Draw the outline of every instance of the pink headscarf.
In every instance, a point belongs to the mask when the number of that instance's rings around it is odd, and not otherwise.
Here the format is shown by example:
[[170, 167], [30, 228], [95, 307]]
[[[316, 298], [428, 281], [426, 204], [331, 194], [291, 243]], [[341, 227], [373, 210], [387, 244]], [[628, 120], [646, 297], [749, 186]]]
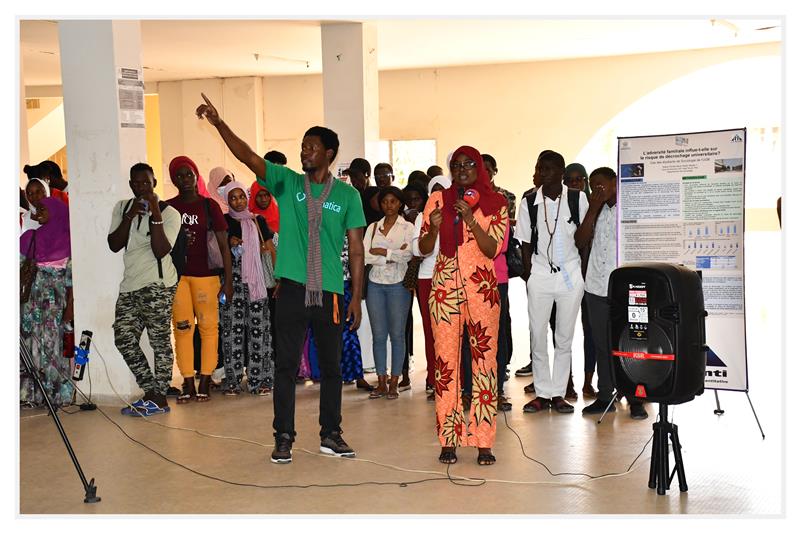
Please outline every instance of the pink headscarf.
[[[246, 208], [239, 212], [230, 208], [227, 215], [240, 222], [242, 230], [243, 253], [241, 261], [242, 269], [242, 279], [247, 285], [251, 302], [267, 298], [267, 291], [260, 251], [260, 240], [257, 225], [256, 216]], [[247, 187], [236, 181], [232, 181], [224, 188], [224, 200], [227, 206], [228, 194], [235, 189], [240, 189], [247, 195]]]
[[218, 203], [223, 213], [228, 213], [229, 211], [226, 198], [224, 199], [220, 196], [217, 190], [226, 175], [231, 175], [230, 171], [222, 167], [216, 167], [210, 171], [209, 176], [208, 191], [209, 197]]

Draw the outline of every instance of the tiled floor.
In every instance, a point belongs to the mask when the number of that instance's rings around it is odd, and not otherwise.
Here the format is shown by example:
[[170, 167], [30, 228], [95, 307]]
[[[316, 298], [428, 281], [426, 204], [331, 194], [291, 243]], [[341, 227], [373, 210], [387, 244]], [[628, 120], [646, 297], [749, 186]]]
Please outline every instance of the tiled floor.
[[[490, 468], [475, 465], [475, 449], [459, 449], [459, 462], [450, 468], [450, 475], [486, 479], [480, 486], [458, 486], [468, 482], [446, 480], [446, 468], [436, 461], [439, 449], [434, 431], [433, 405], [425, 400], [421, 328], [416, 331], [417, 359], [412, 391], [402, 393], [398, 401], [370, 400], [352, 385], [343, 390], [343, 435], [358, 453], [357, 461], [318, 456], [318, 385], [298, 385], [296, 421], [299, 432], [292, 465], [275, 465], [268, 462], [272, 437], [272, 399], [245, 395], [231, 398], [215, 394], [211, 403], [175, 406], [168, 416], [154, 417], [153, 422], [254, 441], [250, 443], [209, 437], [120, 416], [118, 407], [103, 407], [129, 434], [169, 458], [201, 473], [237, 483], [265, 485], [348, 484], [371, 482], [410, 483], [405, 486], [371, 484], [330, 488], [261, 488], [235, 486], [194, 474], [161, 458], [128, 439], [98, 412], [82, 412], [61, 418], [88, 477], [95, 477], [102, 503], [85, 505], [80, 484], [51, 420], [37, 411], [22, 411], [20, 425], [20, 513], [162, 513], [367, 514], [492, 513], [509, 514], [695, 514], [774, 515], [782, 513], [784, 407], [780, 374], [780, 309], [774, 305], [774, 292], [759, 289], [759, 277], [753, 276], [747, 292], [751, 395], [767, 437], [763, 441], [744, 393], [720, 392], [725, 415], [716, 417], [713, 391], [670, 411], [679, 427], [689, 491], [680, 494], [676, 482], [664, 497], [647, 487], [650, 446], [628, 475], [589, 481], [578, 476], [550, 476], [543, 466], [523, 457], [519, 442], [500, 415], [495, 452], [499, 462]], [[508, 387], [514, 405], [507, 422], [518, 432], [529, 456], [543, 462], [554, 472], [585, 472], [595, 475], [624, 471], [651, 436], [656, 406], [649, 406], [650, 418], [645, 421], [630, 420], [626, 405], [598, 426], [594, 417], [582, 417], [583, 398], [576, 403], [576, 414], [521, 413], [526, 397], [522, 389], [529, 379], [512, 377]], [[515, 349], [512, 370], [526, 363], [528, 345], [524, 289], [512, 282], [511, 292]], [[582, 368], [580, 338], [576, 334], [573, 365], [578, 373]], [[751, 258], [768, 257], [751, 245]], [[582, 375], [576, 375], [576, 386], [582, 385]]]

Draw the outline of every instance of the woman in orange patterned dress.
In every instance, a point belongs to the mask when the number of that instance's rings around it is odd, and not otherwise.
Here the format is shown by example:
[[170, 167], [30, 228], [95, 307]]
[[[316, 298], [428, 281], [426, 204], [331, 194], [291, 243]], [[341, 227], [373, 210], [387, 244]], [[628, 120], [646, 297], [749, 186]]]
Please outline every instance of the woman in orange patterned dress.
[[[426, 204], [419, 242], [420, 252], [429, 254], [439, 236], [440, 250], [436, 260], [429, 303], [436, 355], [435, 371], [436, 426], [441, 446], [440, 462], [449, 464], [457, 462], [456, 450], [457, 446], [474, 446], [478, 448], [478, 465], [491, 465], [496, 461], [492, 451], [496, 430], [497, 396], [497, 343], [500, 309], [500, 298], [493, 261], [500, 250], [508, 220], [506, 199], [494, 191], [479, 151], [469, 146], [462, 146], [454, 152], [450, 162], [453, 185], [448, 189], [432, 194]], [[469, 339], [473, 372], [472, 398], [468, 418], [464, 416], [460, 399], [460, 355], [464, 328]], [[478, 202], [473, 209], [463, 198], [468, 189], [480, 193]]]

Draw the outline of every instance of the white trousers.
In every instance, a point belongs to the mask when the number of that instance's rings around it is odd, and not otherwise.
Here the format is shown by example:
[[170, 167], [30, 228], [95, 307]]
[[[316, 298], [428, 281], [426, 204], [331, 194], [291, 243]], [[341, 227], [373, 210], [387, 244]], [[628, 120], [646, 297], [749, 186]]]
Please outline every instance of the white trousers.
[[369, 320], [369, 316], [366, 305], [366, 300], [362, 300], [362, 318], [361, 323], [357, 332], [358, 335], [362, 353], [362, 363], [364, 369], [372, 369], [374, 372], [375, 365], [372, 346], [372, 335], [371, 326]]
[[[566, 289], [561, 273], [544, 275], [531, 274], [527, 284], [528, 300], [528, 309], [530, 325], [532, 354], [532, 366], [536, 395], [543, 398], [564, 397], [568, 381], [572, 354], [572, 343], [577, 317], [584, 291], [584, 283], [579, 271], [571, 277], [573, 289]], [[556, 327], [554, 333], [555, 348], [553, 358], [552, 373], [549, 359], [547, 337], [548, 324], [554, 302], [556, 306]]]

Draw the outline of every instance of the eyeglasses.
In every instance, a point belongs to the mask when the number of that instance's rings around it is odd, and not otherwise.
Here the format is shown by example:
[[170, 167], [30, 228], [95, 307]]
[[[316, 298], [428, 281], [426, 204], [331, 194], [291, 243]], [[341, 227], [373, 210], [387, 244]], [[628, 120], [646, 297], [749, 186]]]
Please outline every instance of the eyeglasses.
[[388, 174], [375, 174], [375, 178], [390, 178], [390, 179], [394, 178], [394, 174], [390, 173], [386, 173]]
[[450, 168], [453, 170], [457, 170], [461, 169], [468, 170], [475, 168], [478, 164], [476, 162], [468, 159], [460, 163], [456, 161], [452, 161], [450, 164]]

